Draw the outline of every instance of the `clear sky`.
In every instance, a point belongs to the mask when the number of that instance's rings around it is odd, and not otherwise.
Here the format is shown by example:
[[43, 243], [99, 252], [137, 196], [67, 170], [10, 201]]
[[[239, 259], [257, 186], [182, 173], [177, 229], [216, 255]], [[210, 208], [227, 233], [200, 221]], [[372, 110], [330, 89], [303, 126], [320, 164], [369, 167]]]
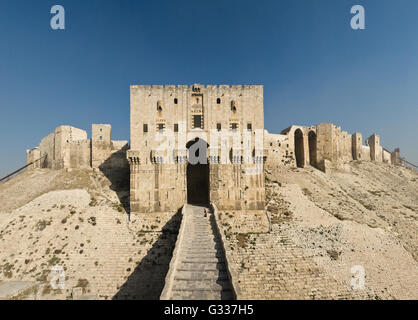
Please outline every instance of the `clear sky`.
[[[418, 0], [270, 0], [183, 0], [158, 1], [98, 0], [0, 1], [0, 177], [25, 164], [25, 150], [37, 146], [41, 139], [60, 125], [72, 125], [86, 130], [91, 135], [91, 123], [112, 123], [112, 139], [129, 139], [129, 84], [264, 84], [266, 130], [277, 133], [292, 124], [311, 125], [323, 122], [333, 122], [349, 132], [363, 132], [364, 139], [374, 132], [380, 134], [382, 145], [389, 150], [399, 146], [402, 155], [412, 162], [418, 163]], [[50, 8], [56, 4], [63, 5], [66, 11], [66, 30], [54, 32], [50, 27]], [[354, 31], [350, 26], [350, 7], [361, 3], [366, 9], [366, 29]]]

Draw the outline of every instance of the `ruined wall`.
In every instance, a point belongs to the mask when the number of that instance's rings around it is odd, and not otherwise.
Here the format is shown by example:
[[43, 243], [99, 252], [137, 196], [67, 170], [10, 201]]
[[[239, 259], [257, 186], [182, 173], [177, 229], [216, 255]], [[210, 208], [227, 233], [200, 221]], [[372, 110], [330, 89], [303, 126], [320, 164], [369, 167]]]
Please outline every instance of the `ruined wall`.
[[85, 139], [87, 140], [73, 141], [69, 143], [69, 163], [66, 165], [70, 168], [89, 168], [91, 165], [91, 139]]
[[111, 126], [107, 124], [93, 124], [92, 127], [92, 167], [97, 168], [105, 162], [110, 156], [111, 151], [112, 147], [111, 138]]
[[383, 149], [382, 156], [382, 161], [385, 163], [390, 164], [392, 163], [391, 158], [391, 152], [387, 151], [389, 150]]
[[[92, 162], [94, 168], [108, 169], [111, 168], [122, 168], [127, 169], [129, 165], [126, 158], [126, 152], [128, 148], [128, 141], [112, 141], [110, 136], [111, 132], [111, 125], [92, 125], [92, 139], [87, 139], [87, 132], [81, 129], [69, 126], [63, 126], [57, 127], [54, 131], [40, 141], [39, 151], [40, 157], [45, 156], [39, 164], [39, 168], [63, 169], [61, 168], [92, 168]], [[35, 149], [27, 151], [27, 164], [32, 158]]]
[[40, 166], [43, 168], [50, 168], [55, 169], [66, 168], [70, 167], [71, 157], [71, 144], [75, 141], [81, 141], [87, 139], [87, 135], [86, 131], [76, 128], [69, 126], [61, 126], [56, 128], [53, 132], [46, 137], [42, 139], [39, 147], [40, 149], [41, 156], [47, 155], [42, 161]]
[[325, 123], [316, 125], [318, 138], [317, 142], [318, 154], [318, 162], [322, 164], [324, 160], [328, 160], [332, 162], [343, 161], [349, 161], [353, 160], [353, 139], [351, 135], [346, 132], [341, 130], [341, 127], [336, 126], [331, 123]]
[[266, 166], [289, 165], [295, 165], [294, 151], [294, 147], [290, 146], [289, 136], [284, 134], [272, 134], [265, 131], [264, 138], [264, 145], [266, 161]]
[[360, 160], [364, 159], [362, 149], [362, 134], [360, 133], [354, 133], [352, 136], [352, 154], [353, 160]]
[[111, 141], [111, 125], [107, 124], [92, 124], [92, 140], [91, 144], [92, 152], [92, 158], [91, 162], [93, 168], [107, 169], [114, 168], [128, 168], [129, 164], [126, 158], [126, 152], [128, 148], [128, 141]]
[[400, 156], [400, 150], [401, 149], [397, 148], [391, 153], [391, 160], [392, 164], [397, 165], [404, 165], [404, 164]]
[[264, 139], [264, 146], [267, 166], [287, 165], [301, 167], [309, 165], [313, 166], [325, 171], [326, 166], [332, 163], [345, 162], [356, 160], [361, 160], [382, 162], [389, 163], [400, 163], [399, 150], [391, 153], [383, 148], [380, 144], [380, 137], [374, 134], [366, 140], [366, 145], [363, 145], [363, 137], [361, 133], [350, 134], [339, 127], [331, 123], [322, 123], [315, 126], [292, 126], [282, 131], [280, 135], [270, 133], [266, 132]]
[[370, 157], [372, 161], [381, 162], [382, 162], [382, 155], [383, 149], [380, 145], [380, 138], [378, 135], [374, 134], [368, 138], [366, 143], [370, 148]]
[[39, 161], [35, 161], [38, 160], [40, 157], [40, 150], [37, 146], [35, 149], [29, 150], [26, 151], [26, 164], [28, 164], [34, 162], [34, 163], [27, 167], [27, 170], [32, 170], [38, 168], [40, 168], [41, 162]]
[[[292, 125], [292, 126], [282, 131], [280, 134], [287, 137], [283, 139], [284, 144], [280, 143], [283, 155], [282, 159], [282, 163], [293, 166], [304, 167], [308, 165], [317, 166], [318, 160], [318, 151], [317, 147], [318, 145], [317, 128], [314, 126], [309, 127]], [[312, 148], [312, 144], [310, 144], [310, 134], [315, 139], [314, 148]], [[271, 140], [270, 143], [265, 143], [265, 146], [269, 149], [271, 149]], [[267, 163], [271, 165], [270, 160], [267, 159]]]
[[55, 131], [42, 139], [41, 142], [39, 146], [41, 156], [45, 156], [42, 160], [40, 166], [42, 168], [55, 168]]
[[370, 151], [370, 147], [368, 146], [362, 145], [361, 149], [362, 151], [362, 159], [365, 160], [369, 161], [371, 160]]
[[341, 130], [341, 127], [337, 127], [337, 150], [337, 158], [343, 161], [349, 161], [353, 160], [352, 149], [352, 135], [346, 132]]

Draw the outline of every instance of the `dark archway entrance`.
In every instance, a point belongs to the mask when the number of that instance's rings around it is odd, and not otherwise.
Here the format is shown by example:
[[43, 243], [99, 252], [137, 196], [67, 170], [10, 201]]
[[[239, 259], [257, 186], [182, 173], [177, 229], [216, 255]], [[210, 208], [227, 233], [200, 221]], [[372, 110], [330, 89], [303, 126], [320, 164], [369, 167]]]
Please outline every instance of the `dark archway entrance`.
[[304, 157], [304, 149], [303, 134], [301, 130], [299, 129], [297, 129], [294, 134], [294, 141], [295, 145], [294, 147], [295, 151], [296, 163], [297, 167], [304, 167], [305, 160]]
[[316, 167], [317, 165], [317, 136], [315, 132], [314, 131], [310, 131], [308, 135], [309, 145], [309, 158], [310, 164], [311, 166]]
[[187, 169], [187, 202], [190, 204], [209, 204], [209, 165], [207, 161], [207, 149], [208, 145], [206, 141], [202, 139], [197, 138], [188, 142], [186, 146], [189, 151]]

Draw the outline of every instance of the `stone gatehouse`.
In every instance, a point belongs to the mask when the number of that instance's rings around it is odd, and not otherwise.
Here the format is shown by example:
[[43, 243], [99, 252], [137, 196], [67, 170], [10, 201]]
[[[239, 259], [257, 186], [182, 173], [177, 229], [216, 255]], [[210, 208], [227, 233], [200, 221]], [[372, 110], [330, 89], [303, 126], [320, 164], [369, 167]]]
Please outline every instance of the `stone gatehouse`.
[[264, 210], [265, 192], [264, 187], [263, 154], [264, 116], [263, 107], [263, 86], [258, 85], [238, 86], [195, 85], [189, 86], [153, 86], [137, 85], [131, 86], [130, 140], [131, 146], [127, 153], [131, 173], [130, 184], [131, 188], [130, 201], [131, 212], [164, 212], [179, 208], [185, 203], [207, 203], [212, 202], [221, 210]]

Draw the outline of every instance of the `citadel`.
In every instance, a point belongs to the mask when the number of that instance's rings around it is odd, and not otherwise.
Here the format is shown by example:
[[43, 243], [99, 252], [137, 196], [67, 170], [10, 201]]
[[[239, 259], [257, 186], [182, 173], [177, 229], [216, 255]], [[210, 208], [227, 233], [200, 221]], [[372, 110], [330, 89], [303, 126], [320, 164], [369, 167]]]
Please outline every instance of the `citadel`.
[[[8, 218], [0, 240], [9, 251], [0, 270], [3, 279], [35, 280], [34, 285], [48, 286], [49, 263], [60, 259], [67, 269], [69, 285], [65, 292], [45, 292], [45, 296], [78, 299], [151, 299], [174, 300], [215, 299], [356, 299], [416, 297], [416, 184], [416, 172], [408, 168], [398, 149], [392, 152], [384, 148], [377, 133], [365, 139], [360, 132], [350, 133], [331, 123], [303, 126], [293, 125], [275, 134], [264, 129], [264, 98], [262, 85], [195, 85], [188, 86], [134, 85], [130, 87], [130, 141], [112, 139], [111, 124], [92, 124], [90, 138], [86, 131], [70, 126], [60, 126], [42, 140], [38, 146], [26, 152], [27, 171], [0, 185], [3, 205], [16, 208]], [[352, 266], [363, 266], [367, 276], [365, 290], [354, 290], [351, 286]], [[18, 194], [32, 200], [28, 203], [9, 194]], [[25, 243], [26, 228], [33, 228]]]
[[359, 160], [382, 162], [395, 165], [402, 164], [398, 148], [391, 152], [381, 146], [380, 138], [376, 133], [366, 139], [364, 146], [362, 133], [350, 134], [331, 123], [323, 123], [313, 126], [301, 126], [293, 125], [278, 134], [269, 133], [264, 128], [263, 85], [205, 86], [197, 84], [190, 86], [133, 85], [130, 89], [130, 142], [111, 140], [111, 126], [107, 124], [93, 124], [91, 139], [87, 139], [87, 131], [69, 126], [61, 126], [42, 140], [39, 146], [25, 152], [29, 169], [44, 168], [58, 169], [65, 168], [90, 168], [104, 170], [130, 169], [130, 212], [146, 213], [174, 211], [186, 203], [213, 203], [220, 210], [227, 210], [251, 212], [263, 212], [265, 203], [264, 165], [300, 167], [311, 166], [325, 172], [330, 164]]

